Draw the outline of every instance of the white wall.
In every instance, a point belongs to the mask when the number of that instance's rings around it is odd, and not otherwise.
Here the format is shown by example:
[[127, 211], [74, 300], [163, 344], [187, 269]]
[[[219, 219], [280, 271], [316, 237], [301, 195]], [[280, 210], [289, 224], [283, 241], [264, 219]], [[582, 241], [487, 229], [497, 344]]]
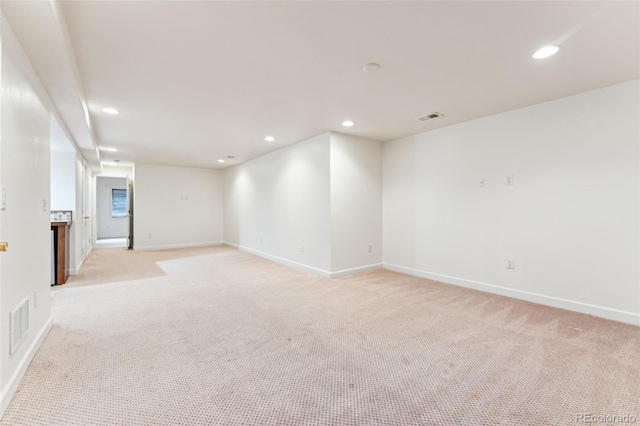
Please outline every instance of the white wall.
[[76, 152], [64, 152], [51, 150], [51, 210], [68, 210], [76, 212]]
[[222, 173], [217, 170], [144, 164], [135, 164], [134, 215], [134, 249], [138, 250], [171, 248], [218, 244], [222, 243], [222, 206], [223, 196]]
[[[48, 204], [43, 204], [43, 198], [50, 199], [50, 111], [45, 93], [30, 63], [4, 18], [1, 24], [2, 46], [2, 56], [0, 76], [1, 97], [0, 108], [2, 138], [0, 142], [0, 185], [7, 188], [7, 210], [0, 212], [0, 241], [9, 242], [9, 250], [0, 254], [0, 384], [1, 394], [0, 413], [4, 412], [28, 365], [51, 325], [50, 280], [50, 213]], [[10, 312], [26, 297], [30, 298], [30, 330], [22, 344], [14, 354], [10, 356]], [[38, 292], [38, 304], [36, 308], [34, 296]]]
[[96, 176], [103, 177], [118, 177], [127, 178], [133, 181], [134, 174], [134, 170], [133, 166], [116, 166], [104, 165], [101, 173], [96, 174]]
[[224, 170], [225, 225], [224, 242], [296, 267], [327, 275], [331, 269], [330, 241], [331, 237], [330, 214], [330, 134], [326, 133], [228, 169]]
[[97, 176], [96, 188], [96, 209], [97, 239], [118, 238], [123, 238], [128, 237], [129, 219], [128, 217], [113, 218], [111, 206], [112, 198], [112, 189], [122, 189], [127, 190], [128, 184], [126, 178]]
[[[384, 263], [388, 268], [456, 284], [623, 321], [640, 324], [639, 216], [639, 84], [637, 80], [417, 135], [384, 144]], [[507, 257], [515, 258], [515, 270], [505, 269]], [[504, 185], [507, 175], [514, 175], [514, 186]], [[486, 187], [479, 187], [480, 178], [486, 178]]]
[[382, 143], [353, 137], [337, 133], [331, 133], [331, 150], [330, 154], [331, 186], [331, 270], [334, 277], [346, 273], [360, 272], [381, 267], [382, 261]]
[[381, 143], [334, 133], [325, 133], [231, 168], [224, 171], [225, 194], [224, 207], [225, 242], [229, 244], [288, 265], [329, 277], [334, 277], [381, 267], [382, 259], [382, 195], [381, 190], [382, 174]]

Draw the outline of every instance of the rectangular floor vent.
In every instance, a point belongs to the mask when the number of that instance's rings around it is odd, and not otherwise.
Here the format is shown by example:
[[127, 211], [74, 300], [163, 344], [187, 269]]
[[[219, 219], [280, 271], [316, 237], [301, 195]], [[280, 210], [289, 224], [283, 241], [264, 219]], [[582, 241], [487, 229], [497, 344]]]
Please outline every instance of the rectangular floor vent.
[[23, 341], [29, 330], [29, 299], [27, 296], [11, 313], [10, 323], [11, 331], [11, 336], [10, 353], [12, 356]]

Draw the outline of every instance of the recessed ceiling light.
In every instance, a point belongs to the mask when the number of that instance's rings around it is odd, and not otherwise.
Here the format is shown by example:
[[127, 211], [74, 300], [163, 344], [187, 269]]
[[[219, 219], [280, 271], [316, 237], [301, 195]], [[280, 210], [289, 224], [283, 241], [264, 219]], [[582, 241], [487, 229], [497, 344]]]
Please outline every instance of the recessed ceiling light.
[[545, 46], [536, 51], [536, 52], [531, 56], [536, 59], [541, 59], [549, 57], [553, 55], [559, 51], [559, 47], [557, 46]]
[[377, 63], [368, 63], [363, 66], [363, 71], [368, 72], [375, 72], [379, 70], [380, 69], [380, 65]]
[[117, 152], [118, 150], [116, 148], [104, 147], [99, 148], [103, 151], [112, 152]]
[[272, 136], [266, 136], [264, 140], [268, 142], [272, 142], [276, 139]]
[[217, 159], [218, 163], [223, 163], [226, 161], [223, 159], [218, 159], [218, 161]]
[[115, 115], [119, 114], [119, 111], [113, 108], [112, 108], [108, 107], [110, 108], [103, 108], [103, 111], [109, 114], [111, 114]]
[[342, 122], [342, 126], [346, 127], [350, 127], [354, 126], [355, 123], [353, 121], [347, 120]]

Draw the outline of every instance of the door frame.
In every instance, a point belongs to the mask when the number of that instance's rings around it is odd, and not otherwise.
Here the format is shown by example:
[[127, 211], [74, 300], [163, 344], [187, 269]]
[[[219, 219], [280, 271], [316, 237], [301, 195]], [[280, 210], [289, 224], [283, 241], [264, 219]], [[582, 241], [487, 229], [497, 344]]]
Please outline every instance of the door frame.
[[134, 202], [133, 204], [134, 187], [132, 179], [129, 177], [127, 177], [127, 188], [128, 214], [129, 224], [128, 231], [127, 246], [128, 250], [133, 250], [134, 246], [134, 242], [133, 238], [134, 234], [133, 230], [134, 224]]
[[81, 249], [82, 253], [82, 260], [84, 261], [88, 256], [93, 247], [93, 241], [92, 237], [93, 233], [92, 208], [91, 185], [93, 179], [87, 164], [83, 158], [82, 167], [82, 231], [81, 229], [82, 237]]

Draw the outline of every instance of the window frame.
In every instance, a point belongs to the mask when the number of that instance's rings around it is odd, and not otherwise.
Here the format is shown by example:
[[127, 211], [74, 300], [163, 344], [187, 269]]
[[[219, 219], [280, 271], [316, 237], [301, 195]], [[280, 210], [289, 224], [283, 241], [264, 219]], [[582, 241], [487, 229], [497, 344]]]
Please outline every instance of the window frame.
[[[110, 214], [112, 219], [122, 219], [127, 217], [128, 213], [128, 194], [126, 188], [119, 188], [111, 187], [111, 193]], [[114, 201], [118, 198], [122, 198], [121, 192], [124, 192], [124, 209], [116, 211], [114, 208]], [[120, 193], [120, 196], [115, 194]]]

